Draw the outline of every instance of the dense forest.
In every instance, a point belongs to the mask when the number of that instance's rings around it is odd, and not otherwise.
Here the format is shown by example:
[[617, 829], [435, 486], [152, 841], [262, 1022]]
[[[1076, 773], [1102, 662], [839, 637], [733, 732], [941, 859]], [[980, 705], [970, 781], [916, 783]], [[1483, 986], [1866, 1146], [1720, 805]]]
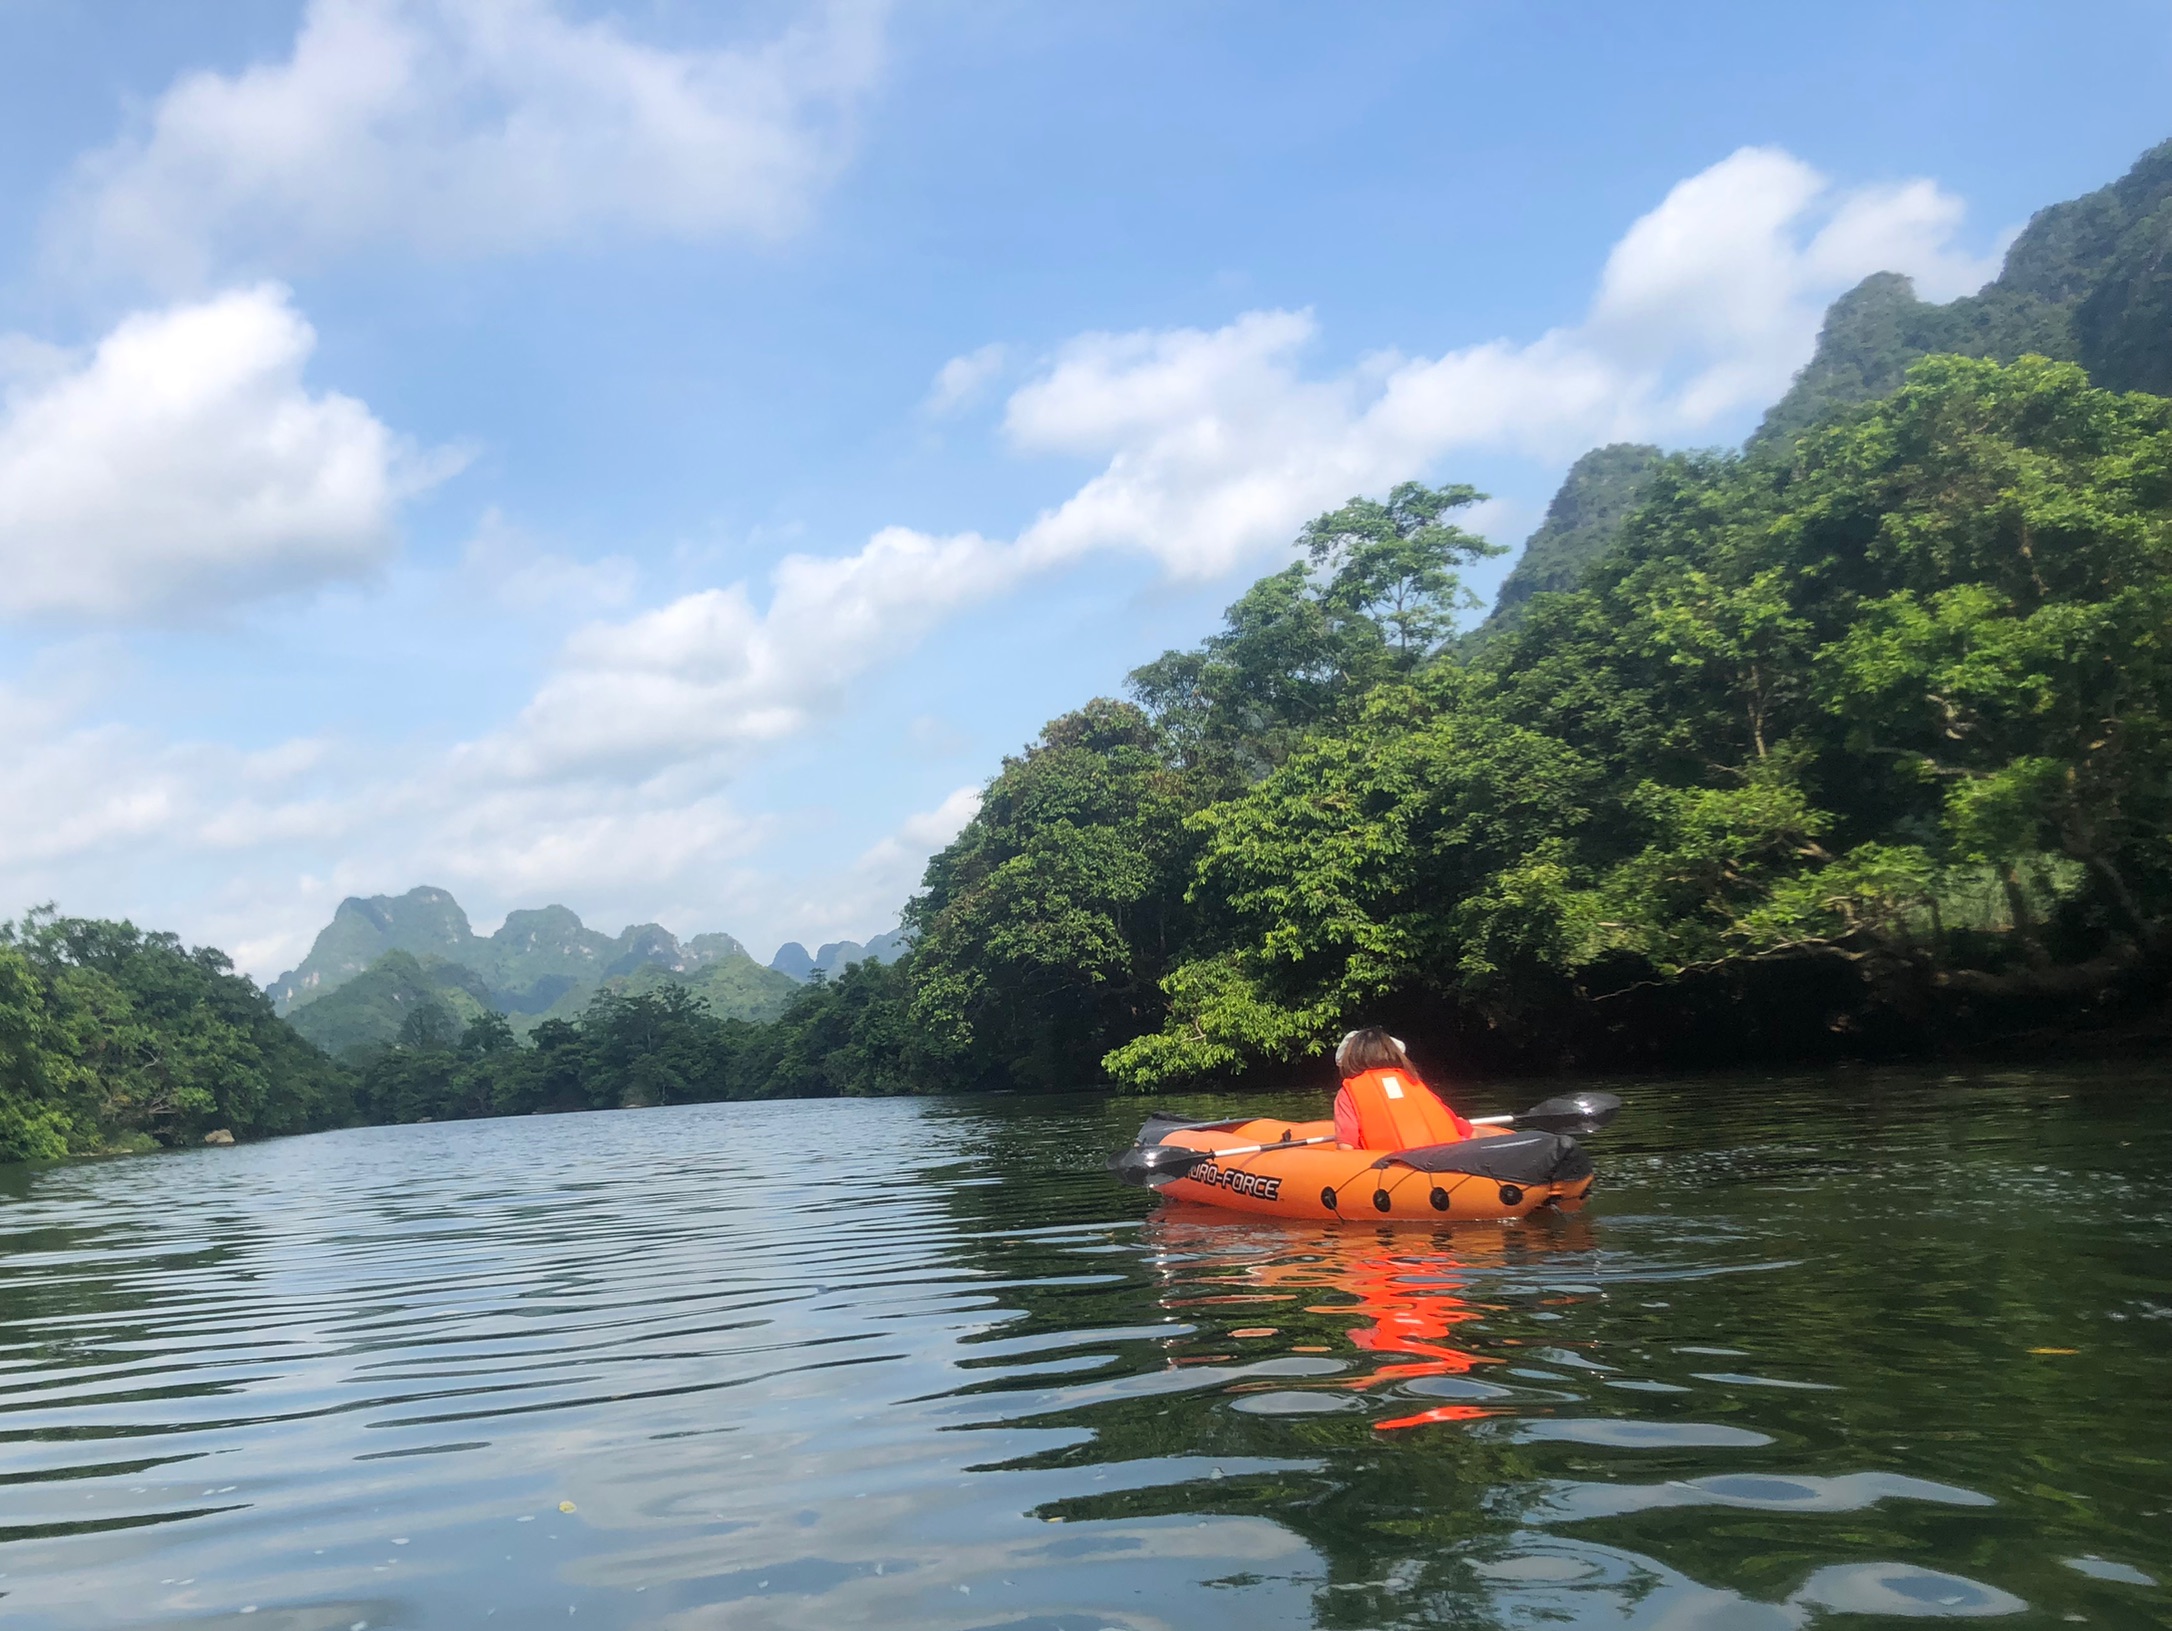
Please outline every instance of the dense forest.
[[[396, 1035], [335, 1062], [290, 1030], [222, 957], [128, 927], [35, 915], [0, 936], [0, 1158], [316, 1126], [728, 1098], [1180, 1084], [1307, 1069], [1349, 1023], [1383, 1021], [1454, 1068], [1498, 1070], [1893, 1054], [2080, 1034], [2153, 1034], [2172, 990], [2172, 400], [2099, 383], [2156, 382], [2164, 274], [2141, 248], [2172, 244], [2172, 143], [2112, 189], [2040, 214], [1976, 304], [1912, 310], [1907, 290], [1875, 279], [1835, 306], [1814, 362], [1741, 453], [1603, 449], [1578, 464], [1497, 615], [1460, 636], [1464, 567], [1496, 548], [1456, 524], [1476, 492], [1407, 482], [1382, 500], [1357, 499], [1303, 529], [1297, 561], [1246, 590], [1213, 637], [1135, 670], [1125, 698], [1089, 701], [1000, 768], [975, 819], [931, 863], [905, 918], [913, 951], [801, 987], [776, 1019], [726, 1017], [685, 984], [609, 988], [520, 1041], [503, 1013], [415, 988]], [[1999, 356], [2034, 337], [2058, 355]]]
[[35, 916], [0, 943], [0, 1059], [10, 1085], [0, 1136], [20, 1155], [129, 1138], [726, 1098], [1193, 1083], [1306, 1061], [1361, 1016], [1396, 1025], [1434, 1057], [1485, 1070], [1897, 1052], [2130, 1021], [2163, 997], [2172, 893], [2172, 401], [2096, 389], [2076, 364], [1928, 357], [1891, 396], [1840, 414], [1786, 448], [1665, 458], [1617, 536], [1571, 592], [1540, 593], [1482, 641], [1456, 639], [1461, 567], [1493, 548], [1454, 523], [1475, 492], [1410, 484], [1312, 522], [1297, 563], [1254, 584], [1200, 648], [1168, 653], [1131, 675], [1129, 700], [1098, 700], [1054, 722], [990, 782], [979, 816], [928, 866], [907, 957], [808, 985], [773, 1023], [721, 1017], [684, 986], [601, 992], [578, 1018], [546, 1020], [522, 1046], [502, 1015], [419, 1003], [392, 1044], [341, 1067], [289, 1029], [219, 955], [119, 926]]
[[1405, 489], [1388, 506], [1354, 505], [1308, 530], [1315, 564], [1266, 579], [1233, 607], [1222, 634], [1135, 673], [1132, 703], [1099, 702], [1059, 721], [995, 779], [980, 819], [930, 865], [910, 968], [912, 1035], [944, 1085], [1059, 1086], [1095, 1057], [1113, 1080], [1142, 1087], [1228, 1075], [1313, 1055], [1360, 1015], [1402, 1027], [1440, 1056], [1491, 1069], [1894, 1051], [2118, 1021], [2159, 996], [2172, 894], [2172, 402], [2094, 389], [2077, 365], [1930, 357], [1890, 397], [1841, 415], [1785, 450], [1666, 459], [1616, 541], [1573, 592], [1534, 595], [1521, 621], [1466, 650], [1443, 627], [1471, 542], [1437, 519], [1469, 493]]
[[185, 949], [172, 934], [145, 934], [128, 924], [58, 917], [48, 910], [0, 927], [0, 1160], [44, 1159], [86, 1150], [139, 1148], [191, 1139], [215, 1128], [246, 1136], [294, 1132], [343, 1123], [355, 1115], [352, 1078], [277, 1017], [268, 998], [214, 949]]

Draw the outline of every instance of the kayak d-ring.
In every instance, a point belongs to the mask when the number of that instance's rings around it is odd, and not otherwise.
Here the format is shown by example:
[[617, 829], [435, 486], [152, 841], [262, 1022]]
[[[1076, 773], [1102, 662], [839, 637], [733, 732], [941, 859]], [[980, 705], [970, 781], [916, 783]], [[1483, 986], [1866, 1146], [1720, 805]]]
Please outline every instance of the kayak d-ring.
[[1503, 1206], [1514, 1206], [1520, 1204], [1524, 1197], [1524, 1190], [1516, 1184], [1504, 1183], [1499, 1186], [1499, 1200]]
[[1382, 1213], [1388, 1213], [1391, 1208], [1391, 1198], [1389, 1193], [1385, 1188], [1375, 1190], [1372, 1198], [1375, 1209]]
[[1436, 1186], [1430, 1190], [1429, 1200], [1433, 1209], [1437, 1211], [1447, 1211], [1451, 1204], [1451, 1197], [1446, 1189]]
[[1337, 1210], [1337, 1196], [1334, 1187], [1329, 1186], [1321, 1188], [1320, 1197], [1321, 1203], [1328, 1211], [1333, 1212]]

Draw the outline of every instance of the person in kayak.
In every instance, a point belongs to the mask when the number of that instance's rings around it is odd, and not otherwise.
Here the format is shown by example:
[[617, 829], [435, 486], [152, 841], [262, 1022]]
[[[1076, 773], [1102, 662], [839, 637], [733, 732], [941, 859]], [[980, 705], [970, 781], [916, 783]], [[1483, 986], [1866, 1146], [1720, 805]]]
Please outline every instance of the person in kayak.
[[1333, 1106], [1337, 1141], [1342, 1147], [1387, 1150], [1413, 1149], [1471, 1138], [1473, 1127], [1427, 1087], [1415, 1071], [1401, 1042], [1379, 1027], [1369, 1027], [1348, 1032], [1339, 1045], [1334, 1058], [1343, 1081]]

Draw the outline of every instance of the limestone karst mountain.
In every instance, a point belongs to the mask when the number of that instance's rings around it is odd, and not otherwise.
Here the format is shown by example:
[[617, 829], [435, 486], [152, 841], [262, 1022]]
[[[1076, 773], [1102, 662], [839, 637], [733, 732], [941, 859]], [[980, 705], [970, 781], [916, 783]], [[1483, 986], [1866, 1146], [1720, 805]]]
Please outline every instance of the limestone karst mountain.
[[639, 991], [666, 982], [689, 986], [726, 1017], [769, 1020], [781, 1012], [797, 988], [796, 982], [757, 963], [735, 937], [709, 932], [683, 942], [656, 924], [633, 925], [614, 937], [590, 928], [562, 904], [514, 912], [489, 936], [476, 935], [459, 903], [446, 890], [422, 886], [398, 896], [352, 897], [342, 902], [302, 963], [267, 988], [279, 1011], [302, 1033], [339, 1056], [392, 1041], [415, 1009], [433, 1002], [457, 1023], [489, 1009], [506, 1013], [523, 1033], [546, 1018], [576, 1015], [600, 989]]
[[1500, 586], [1489, 622], [1496, 626], [1513, 623], [1532, 594], [1573, 589], [1584, 569], [1614, 537], [1665, 454], [1657, 446], [1617, 442], [1591, 451], [1576, 460], [1553, 499], [1540, 527], [1530, 535], [1514, 568]]
[[[2146, 151], [2122, 178], [2092, 193], [2039, 210], [2009, 248], [1999, 276], [1977, 293], [1938, 305], [1918, 299], [1910, 279], [1896, 272], [1874, 273], [1833, 303], [1826, 314], [1815, 353], [1749, 439], [1750, 450], [1782, 450], [1825, 414], [1889, 394], [1916, 360], [1936, 351], [2010, 362], [2029, 353], [2082, 364], [2101, 388], [2172, 394], [2172, 140]], [[1502, 588], [1481, 635], [1515, 624], [1532, 594], [1571, 588], [1615, 538], [1661, 454], [1656, 448], [1619, 443], [1587, 453], [1573, 466]]]
[[799, 941], [788, 942], [779, 948], [768, 967], [802, 983], [811, 980], [818, 969], [825, 977], [834, 977], [852, 963], [867, 960], [882, 963], [894, 961], [911, 945], [910, 935], [903, 928], [875, 936], [865, 944], [849, 941], [826, 943], [811, 955]]

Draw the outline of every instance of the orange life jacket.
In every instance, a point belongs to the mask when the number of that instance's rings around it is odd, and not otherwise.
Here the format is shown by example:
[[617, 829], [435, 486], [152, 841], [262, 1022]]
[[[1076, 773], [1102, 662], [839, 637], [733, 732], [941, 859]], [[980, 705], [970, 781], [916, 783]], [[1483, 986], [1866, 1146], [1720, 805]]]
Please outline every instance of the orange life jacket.
[[1342, 1092], [1356, 1116], [1360, 1149], [1403, 1150], [1457, 1141], [1472, 1136], [1472, 1125], [1459, 1116], [1408, 1069], [1370, 1069], [1344, 1081]]

